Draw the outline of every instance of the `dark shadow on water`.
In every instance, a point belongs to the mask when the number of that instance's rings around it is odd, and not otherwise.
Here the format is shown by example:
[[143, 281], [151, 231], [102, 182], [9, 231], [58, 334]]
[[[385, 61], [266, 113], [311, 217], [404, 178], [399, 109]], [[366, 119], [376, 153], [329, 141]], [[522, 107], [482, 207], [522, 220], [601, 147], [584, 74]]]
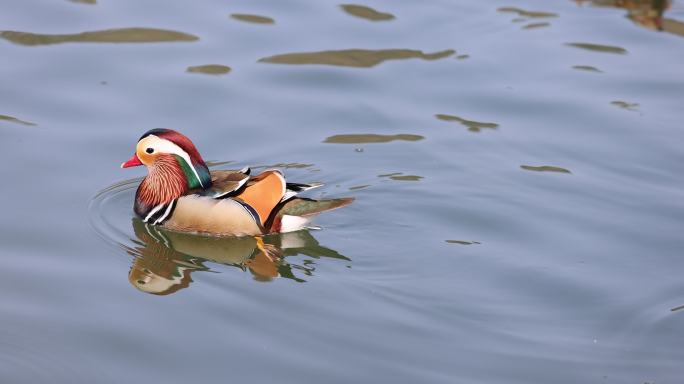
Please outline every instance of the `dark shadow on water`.
[[629, 1], [619, 0], [572, 0], [579, 5], [589, 4], [593, 6], [600, 7], [622, 8], [627, 10], [626, 17], [636, 24], [644, 28], [666, 32], [681, 36], [684, 36], [684, 22], [677, 20], [664, 17], [665, 12], [672, 7], [672, 1], [668, 0], [633, 0]]
[[590, 43], [576, 42], [568, 43], [564, 45], [596, 52], [610, 53], [617, 54], [627, 54], [628, 52], [627, 50], [621, 47], [615, 46], [606, 45]]
[[542, 22], [538, 23], [533, 23], [527, 24], [522, 27], [524, 29], [535, 29], [544, 28], [549, 26], [552, 24], [545, 22]]
[[584, 65], [576, 65], [571, 68], [581, 71], [582, 71], [598, 73], [602, 73], [604, 72], [594, 66]]
[[496, 10], [502, 13], [510, 13], [515, 14], [520, 17], [531, 18], [550, 18], [557, 17], [559, 16], [555, 13], [539, 11], [534, 11], [524, 10], [519, 8], [513, 7], [501, 7]]
[[191, 73], [197, 73], [211, 75], [221, 75], [228, 74], [231, 70], [231, 68], [227, 66], [218, 64], [206, 64], [208, 65], [189, 66], [186, 70], [186, 72]]
[[401, 172], [393, 172], [395, 173], [383, 174], [378, 175], [378, 177], [383, 178], [388, 178], [392, 180], [401, 181], [420, 181], [424, 178], [423, 176], [415, 175], [406, 175]]
[[419, 135], [407, 134], [383, 135], [379, 134], [344, 134], [340, 135], [336, 135], [328, 137], [323, 141], [324, 143], [347, 144], [379, 143], [386, 143], [394, 141], [416, 141], [423, 140], [424, 136]]
[[0, 37], [16, 44], [28, 46], [49, 45], [65, 43], [147, 43], [170, 42], [186, 42], [197, 41], [199, 38], [193, 35], [177, 31], [148, 28], [124, 28], [120, 29], [114, 29], [84, 32], [75, 34], [38, 34], [29, 32], [9, 31], [4, 31], [0, 32]]
[[628, 110], [631, 111], [635, 111], [638, 109], [639, 105], [638, 103], [629, 102], [622, 100], [616, 100], [611, 102], [611, 105], [613, 105], [622, 109]]
[[[511, 22], [520, 23], [535, 20], [553, 18], [558, 17], [558, 14], [549, 12], [539, 11], [534, 11], [526, 10], [514, 7], [501, 7], [496, 10], [501, 13], [505, 13], [515, 15]], [[525, 24], [522, 28], [528, 30], [549, 27], [551, 24], [545, 21], [537, 21]]]
[[431, 53], [425, 53], [419, 50], [401, 49], [369, 50], [363, 49], [350, 49], [346, 50], [335, 50], [314, 52], [292, 53], [276, 55], [260, 59], [259, 62], [282, 64], [301, 65], [325, 65], [349, 67], [364, 68], [370, 68], [389, 60], [397, 60], [412, 59], [416, 58], [430, 61], [445, 58], [454, 54], [455, 50], [447, 50]]
[[307, 277], [312, 276], [316, 269], [316, 263], [311, 259], [296, 262], [285, 260], [290, 256], [305, 255], [312, 259], [328, 258], [349, 261], [350, 259], [329, 248], [320, 245], [309, 230], [275, 235], [269, 235], [262, 238], [248, 237], [213, 237], [169, 231], [162, 228], [144, 223], [139, 218], [133, 218], [132, 224], [136, 239], [133, 247], [126, 247], [128, 253], [134, 257], [128, 277], [130, 283], [140, 291], [158, 295], [168, 295], [190, 286], [192, 282], [192, 273], [198, 271], [211, 271], [210, 267], [212, 263], [233, 266], [251, 274], [256, 281], [268, 282], [278, 278], [284, 278], [299, 282], [305, 282]]
[[251, 14], [231, 14], [231, 18], [241, 21], [256, 24], [275, 24], [275, 20], [272, 18], [264, 16]]
[[566, 173], [570, 174], [571, 172], [570, 170], [563, 168], [555, 166], [551, 166], [545, 165], [541, 166], [521, 165], [520, 168], [524, 170], [538, 172], [547, 172]]
[[481, 244], [480, 242], [476, 241], [456, 240], [450, 239], [449, 240], [445, 240], [445, 242], [450, 244], [467, 245], [476, 245]]
[[11, 116], [5, 115], [0, 115], [0, 121], [5, 121], [26, 126], [35, 126], [38, 125], [32, 122], [22, 120]]
[[479, 132], [483, 129], [497, 129], [499, 126], [499, 124], [491, 122], [483, 122], [465, 119], [458, 116], [445, 114], [436, 114], [435, 117], [440, 120], [450, 122], [455, 122], [467, 127], [469, 131], [474, 132]]
[[395, 16], [389, 13], [381, 12], [367, 6], [352, 4], [342, 4], [340, 7], [346, 12], [351, 15], [360, 18], [372, 21], [387, 21], [395, 19]]

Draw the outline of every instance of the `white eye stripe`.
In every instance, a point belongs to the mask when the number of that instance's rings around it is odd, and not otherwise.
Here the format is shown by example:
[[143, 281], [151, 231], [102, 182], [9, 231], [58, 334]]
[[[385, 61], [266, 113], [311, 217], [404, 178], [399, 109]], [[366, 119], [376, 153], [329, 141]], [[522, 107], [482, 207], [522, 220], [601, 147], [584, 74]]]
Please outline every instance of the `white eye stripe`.
[[157, 152], [163, 152], [177, 155], [184, 159], [190, 168], [191, 168], [201, 187], [204, 188], [202, 181], [197, 171], [193, 165], [189, 155], [180, 147], [174, 143], [168, 140], [160, 138], [155, 135], [149, 135], [154, 144], [149, 146], [153, 148]]

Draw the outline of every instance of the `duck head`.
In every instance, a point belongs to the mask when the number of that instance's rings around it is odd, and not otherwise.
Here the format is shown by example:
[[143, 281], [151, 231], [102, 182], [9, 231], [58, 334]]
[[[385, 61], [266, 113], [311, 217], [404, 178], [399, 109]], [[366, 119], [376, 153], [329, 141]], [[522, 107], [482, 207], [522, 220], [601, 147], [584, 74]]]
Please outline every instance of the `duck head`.
[[211, 186], [211, 178], [208, 168], [191, 140], [180, 133], [169, 129], [152, 129], [141, 136], [136, 146], [136, 153], [120, 166], [124, 168], [143, 165], [147, 166], [148, 174], [141, 183], [136, 194], [135, 211], [141, 216], [157, 205], [168, 203], [192, 190], [205, 189]]

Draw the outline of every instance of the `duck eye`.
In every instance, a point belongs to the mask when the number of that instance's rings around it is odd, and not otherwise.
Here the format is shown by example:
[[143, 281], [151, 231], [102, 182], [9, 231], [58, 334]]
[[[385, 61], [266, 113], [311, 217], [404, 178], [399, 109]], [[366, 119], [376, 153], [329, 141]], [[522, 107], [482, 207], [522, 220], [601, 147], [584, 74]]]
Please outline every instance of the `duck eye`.
[[147, 148], [146, 149], [146, 153], [150, 154], [154, 153], [154, 149], [150, 147], [149, 147]]

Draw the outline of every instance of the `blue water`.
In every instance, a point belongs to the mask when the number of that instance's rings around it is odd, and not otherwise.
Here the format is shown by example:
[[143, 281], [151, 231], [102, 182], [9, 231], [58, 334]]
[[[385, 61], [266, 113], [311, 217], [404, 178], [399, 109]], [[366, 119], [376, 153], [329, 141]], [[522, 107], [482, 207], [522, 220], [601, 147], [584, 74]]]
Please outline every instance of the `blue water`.
[[[141, 1], [6, 1], [0, 16], [0, 135], [3, 161], [0, 165], [0, 254], [4, 271], [0, 284], [0, 383], [245, 382], [542, 383], [678, 383], [683, 375], [684, 294], [684, 167], [684, 2], [672, 1], [659, 17], [658, 2], [546, 1], [375, 1], [357, 16], [330, 1], [197, 2]], [[353, 205], [322, 215], [314, 223], [322, 229], [264, 239], [283, 259], [268, 263], [249, 240], [188, 238], [150, 233], [133, 220], [132, 203], [137, 180], [145, 170], [118, 168], [132, 154], [138, 136], [152, 127], [174, 128], [189, 136], [216, 169], [281, 167], [290, 181], [326, 183], [309, 197], [355, 197]], [[129, 273], [145, 269], [177, 285], [168, 295], [141, 292]], [[233, 14], [269, 17], [273, 23], [236, 18]]]

